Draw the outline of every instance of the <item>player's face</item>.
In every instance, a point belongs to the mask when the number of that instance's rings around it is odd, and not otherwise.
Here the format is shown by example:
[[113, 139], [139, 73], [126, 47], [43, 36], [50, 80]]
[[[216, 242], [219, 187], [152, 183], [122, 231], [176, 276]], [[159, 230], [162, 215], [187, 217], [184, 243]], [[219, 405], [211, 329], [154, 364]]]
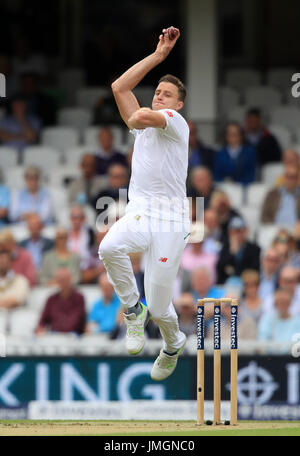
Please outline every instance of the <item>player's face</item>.
[[155, 91], [154, 97], [152, 103], [152, 110], [168, 109], [172, 109], [178, 111], [183, 107], [184, 103], [179, 100], [179, 96], [178, 89], [174, 84], [167, 82], [161, 82]]

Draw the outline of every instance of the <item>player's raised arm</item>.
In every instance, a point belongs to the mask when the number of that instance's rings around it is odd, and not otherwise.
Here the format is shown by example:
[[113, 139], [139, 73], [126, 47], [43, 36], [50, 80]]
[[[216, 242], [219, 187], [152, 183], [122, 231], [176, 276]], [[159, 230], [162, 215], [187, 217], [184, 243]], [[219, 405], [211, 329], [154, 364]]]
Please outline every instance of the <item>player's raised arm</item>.
[[[161, 113], [153, 112], [154, 116], [150, 116], [149, 111], [143, 110], [136, 120], [133, 116], [140, 108], [139, 104], [132, 91], [146, 75], [150, 71], [164, 60], [165, 60], [175, 45], [180, 35], [179, 30], [173, 27], [163, 30], [159, 38], [159, 42], [155, 51], [155, 52], [150, 55], [133, 66], [112, 84], [112, 90], [122, 118], [129, 128], [144, 128], [147, 126], [163, 126], [164, 119]], [[142, 123], [144, 119], [146, 123]]]

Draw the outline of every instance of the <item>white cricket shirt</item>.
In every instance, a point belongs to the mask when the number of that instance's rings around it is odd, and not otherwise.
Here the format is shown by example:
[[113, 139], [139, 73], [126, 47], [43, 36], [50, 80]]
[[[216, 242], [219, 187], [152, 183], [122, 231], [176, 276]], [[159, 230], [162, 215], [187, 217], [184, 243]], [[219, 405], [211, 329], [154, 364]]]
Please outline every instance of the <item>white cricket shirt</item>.
[[142, 130], [132, 130], [131, 132], [135, 137], [134, 149], [132, 159], [132, 171], [129, 189], [129, 202], [126, 209], [126, 213], [133, 211], [139, 211], [149, 216], [172, 221], [185, 221], [189, 219], [189, 204], [186, 194], [186, 184], [188, 165], [189, 128], [187, 122], [177, 111], [169, 109], [158, 110], [165, 116], [167, 126], [163, 129], [150, 127]]

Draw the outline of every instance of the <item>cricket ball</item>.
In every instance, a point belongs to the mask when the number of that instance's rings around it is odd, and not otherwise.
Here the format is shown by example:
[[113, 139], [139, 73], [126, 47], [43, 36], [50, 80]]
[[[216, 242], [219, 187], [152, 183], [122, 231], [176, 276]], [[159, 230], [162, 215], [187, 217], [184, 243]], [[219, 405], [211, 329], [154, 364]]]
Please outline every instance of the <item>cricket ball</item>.
[[168, 32], [169, 38], [170, 40], [174, 40], [177, 36], [178, 35], [178, 31], [172, 26], [173, 27], [168, 28]]

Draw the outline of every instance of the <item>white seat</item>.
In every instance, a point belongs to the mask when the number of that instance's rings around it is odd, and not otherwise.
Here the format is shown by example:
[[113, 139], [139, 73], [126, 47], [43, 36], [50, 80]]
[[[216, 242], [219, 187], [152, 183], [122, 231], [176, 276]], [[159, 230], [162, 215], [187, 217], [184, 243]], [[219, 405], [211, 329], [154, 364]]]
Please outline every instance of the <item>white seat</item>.
[[[293, 86], [295, 83], [291, 82], [293, 83], [290, 83], [289, 87], [284, 90], [284, 98], [288, 106], [299, 108], [299, 96], [295, 97], [293, 94], [292, 90]], [[299, 90], [298, 91], [299, 93]]]
[[260, 209], [264, 201], [267, 194], [270, 189], [270, 185], [269, 185], [262, 183], [255, 183], [250, 185], [249, 185], [247, 189], [247, 194], [246, 198], [248, 207], [254, 207], [258, 209]]
[[[7, 327], [7, 321], [8, 323], [7, 317], [8, 315], [6, 310], [4, 309], [0, 309], [0, 336], [6, 333]], [[1, 354], [1, 345], [0, 347], [0, 356]], [[1, 339], [0, 342], [1, 344]]]
[[18, 150], [12, 147], [0, 146], [0, 167], [2, 171], [7, 170], [7, 168], [17, 167], [18, 155]]
[[252, 86], [256, 86], [261, 84], [261, 73], [255, 70], [251, 69], [232, 69], [227, 71], [225, 77], [225, 81], [226, 85], [235, 88], [239, 89], [243, 89]]
[[57, 168], [51, 172], [50, 176], [49, 177], [49, 185], [52, 187], [63, 187], [68, 185], [72, 180], [77, 178], [80, 177], [80, 170], [78, 166], [68, 166], [64, 165], [63, 167]]
[[49, 240], [53, 240], [55, 239], [56, 231], [56, 226], [54, 225], [48, 225], [44, 227], [42, 231], [42, 235], [46, 238], [51, 239]]
[[95, 147], [87, 145], [83, 145], [85, 146], [80, 146], [69, 148], [71, 149], [66, 150], [65, 155], [65, 162], [67, 166], [71, 166], [75, 167], [80, 165], [80, 162], [83, 155], [88, 153], [91, 154], [95, 154], [96, 152]]
[[271, 87], [261, 86], [254, 87], [249, 87], [245, 92], [245, 104], [249, 105], [263, 109], [270, 110], [275, 106], [279, 106], [282, 101], [282, 96], [279, 90]]
[[107, 87], [83, 87], [77, 91], [77, 105], [84, 108], [93, 109], [96, 105], [99, 99], [100, 98], [104, 98], [111, 95], [111, 90]]
[[[98, 135], [102, 127], [98, 126], [93, 126], [86, 128], [83, 134], [83, 141], [85, 146], [90, 146], [95, 148], [96, 151], [99, 148]], [[123, 137], [123, 135], [124, 131], [122, 127], [116, 126], [109, 126], [113, 134], [114, 146], [115, 149], [121, 148], [122, 149], [124, 144]]]
[[10, 227], [9, 227], [15, 239], [18, 243], [23, 241], [28, 238], [29, 234], [29, 232], [26, 224], [24, 223], [18, 223], [14, 224], [11, 224]]
[[151, 86], [142, 86], [140, 87], [136, 87], [133, 91], [138, 100], [139, 103], [141, 107], [152, 107], [152, 101], [154, 96], [155, 88]]
[[34, 334], [34, 331], [38, 323], [39, 319], [39, 312], [29, 309], [17, 309], [12, 312], [10, 320], [10, 334], [17, 336], [30, 336]]
[[258, 245], [264, 250], [270, 247], [278, 232], [280, 228], [281, 227], [279, 227], [275, 225], [260, 225], [259, 230], [258, 228], [257, 241]]
[[54, 168], [59, 167], [61, 160], [61, 153], [56, 149], [50, 147], [44, 146], [31, 146], [24, 149], [24, 166], [33, 165], [38, 166], [46, 172]]
[[222, 189], [228, 196], [233, 206], [239, 208], [243, 203], [244, 190], [242, 186], [240, 184], [230, 183], [224, 182], [226, 183], [222, 183], [218, 184], [218, 187]]
[[282, 106], [280, 107], [274, 108], [271, 113], [271, 122], [274, 124], [280, 125], [290, 129], [293, 131], [299, 129], [300, 121], [300, 109], [297, 108], [292, 106]]
[[67, 127], [49, 127], [42, 130], [41, 140], [43, 145], [50, 146], [58, 150], [63, 153], [66, 150], [71, 147], [77, 146], [79, 143], [79, 132], [73, 128]]
[[220, 112], [223, 115], [227, 115], [234, 107], [239, 105], [240, 100], [240, 96], [239, 92], [235, 89], [230, 87], [222, 86], [224, 87], [219, 87], [218, 92], [218, 100]]
[[241, 214], [246, 222], [249, 232], [249, 237], [252, 241], [254, 240], [259, 226], [260, 216], [260, 209], [252, 206], [247, 206], [241, 205], [238, 209]]
[[35, 341], [35, 345], [33, 351], [35, 355], [44, 355], [51, 356], [60, 355], [70, 356], [75, 354], [76, 350], [77, 342], [77, 338], [75, 334], [72, 333], [68, 334], [50, 333], [42, 336], [36, 337]]
[[50, 296], [56, 292], [56, 289], [52, 287], [47, 287], [35, 286], [37, 287], [32, 288], [28, 297], [27, 304], [28, 308], [35, 311], [39, 312], [41, 314], [45, 306], [47, 300], [49, 296]]
[[85, 304], [87, 312], [90, 312], [95, 302], [96, 301], [101, 298], [102, 294], [100, 288], [96, 285], [83, 285], [78, 288], [80, 292], [84, 295], [85, 300]]
[[268, 128], [270, 132], [274, 135], [283, 149], [287, 149], [291, 146], [293, 141], [292, 140], [293, 136], [290, 130], [287, 128], [283, 126], [271, 124]]
[[243, 124], [245, 119], [246, 113], [250, 107], [245, 105], [237, 105], [228, 111], [228, 120], [230, 121], [237, 122]]
[[275, 185], [275, 182], [278, 176], [279, 177], [284, 171], [284, 165], [281, 163], [271, 163], [264, 166], [263, 165], [262, 172], [262, 179], [265, 184], [271, 185]]
[[86, 128], [92, 123], [92, 117], [93, 117], [92, 113], [89, 109], [81, 108], [64, 108], [59, 111], [58, 116], [58, 125], [68, 127], [72, 127], [82, 132]]
[[112, 341], [108, 339], [108, 335], [104, 333], [101, 333], [97, 334], [88, 334], [82, 335], [79, 341], [78, 342], [78, 352], [83, 355], [96, 355], [102, 353], [103, 355], [103, 349], [107, 342], [108, 343], [112, 344]]
[[12, 189], [19, 189], [23, 188], [25, 184], [24, 181], [24, 177], [25, 167], [19, 166], [18, 167], [10, 168], [6, 170], [5, 175], [5, 181], [6, 185]]
[[291, 67], [289, 68], [270, 68], [267, 73], [267, 83], [269, 86], [276, 87], [282, 90], [283, 89], [290, 85], [292, 75], [295, 73], [295, 69]]
[[58, 220], [61, 211], [65, 209], [69, 208], [68, 193], [68, 192], [65, 188], [61, 187], [55, 187], [50, 186], [48, 189], [50, 193], [53, 204], [54, 209], [55, 219]]

